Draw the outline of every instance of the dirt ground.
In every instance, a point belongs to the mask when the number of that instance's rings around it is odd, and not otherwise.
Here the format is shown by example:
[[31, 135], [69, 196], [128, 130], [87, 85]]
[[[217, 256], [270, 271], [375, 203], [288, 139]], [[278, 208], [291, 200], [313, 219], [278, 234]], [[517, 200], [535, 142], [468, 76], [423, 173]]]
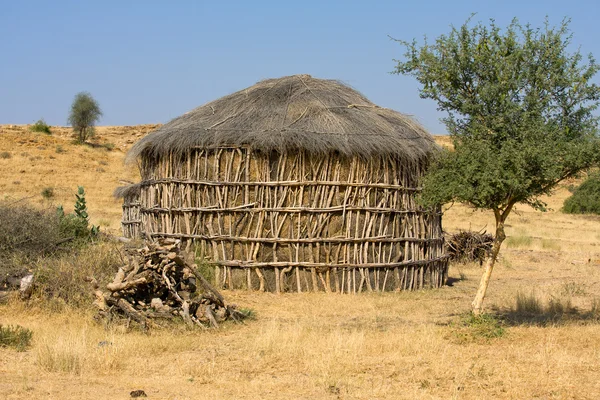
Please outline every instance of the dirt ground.
[[[257, 316], [243, 325], [228, 324], [218, 330], [190, 331], [182, 327], [146, 333], [99, 325], [88, 311], [50, 312], [42, 307], [15, 302], [0, 306], [0, 325], [19, 324], [33, 330], [33, 347], [24, 353], [0, 347], [0, 399], [128, 399], [132, 390], [143, 389], [150, 399], [202, 399], [207, 398], [274, 399], [488, 399], [600, 399], [600, 326], [588, 317], [600, 304], [600, 217], [564, 215], [558, 210], [568, 195], [567, 182], [547, 201], [552, 211], [541, 213], [520, 205], [508, 219], [506, 242], [491, 281], [485, 308], [506, 321], [503, 336], [487, 339], [474, 335], [459, 323], [468, 311], [482, 272], [478, 264], [455, 264], [450, 269], [451, 285], [438, 290], [401, 293], [346, 295], [320, 293], [288, 294], [257, 293], [223, 291], [228, 301], [253, 310]], [[124, 153], [134, 141], [154, 127], [99, 127], [94, 147], [74, 145], [67, 129], [53, 128], [53, 136], [29, 133], [25, 126], [0, 126], [0, 155], [7, 151], [11, 157], [0, 158], [0, 197], [15, 199], [25, 198], [45, 208], [60, 203], [72, 207], [77, 185], [84, 185], [88, 194], [88, 205], [93, 222], [108, 230], [119, 231], [120, 203], [110, 195], [121, 179], [136, 181], [136, 168], [123, 166]], [[574, 309], [567, 319], [514, 321], [517, 295], [533, 296], [541, 304], [570, 304]], [[492, 215], [455, 205], [445, 212], [444, 227], [449, 232], [459, 229], [492, 230]], [[53, 197], [44, 199], [40, 193], [47, 187], [55, 188]]]

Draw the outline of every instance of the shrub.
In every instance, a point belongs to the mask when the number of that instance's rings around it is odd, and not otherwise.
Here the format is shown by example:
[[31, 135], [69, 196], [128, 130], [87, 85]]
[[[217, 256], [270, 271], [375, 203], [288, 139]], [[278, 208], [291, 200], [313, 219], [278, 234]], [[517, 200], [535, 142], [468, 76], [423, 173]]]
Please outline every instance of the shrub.
[[64, 238], [61, 233], [57, 216], [47, 210], [38, 210], [22, 202], [5, 202], [0, 202], [0, 252], [3, 256], [0, 265], [0, 276], [5, 276], [12, 273], [26, 269], [29, 264], [38, 258], [52, 253]]
[[89, 239], [98, 235], [99, 231], [99, 227], [93, 225], [89, 228], [89, 217], [87, 211], [87, 207], [84, 188], [79, 185], [76, 197], [76, 202], [74, 208], [74, 212], [70, 214], [65, 214], [63, 207], [59, 206], [57, 209], [57, 213], [60, 223], [60, 229], [63, 234], [74, 238], [85, 239]]
[[58, 153], [64, 153], [66, 152], [62, 146], [61, 145], [57, 145], [55, 150], [57, 154]]
[[42, 190], [41, 194], [43, 198], [48, 200], [54, 197], [54, 189], [51, 187], [47, 187]]
[[529, 316], [534, 316], [542, 314], [544, 311], [544, 307], [540, 301], [537, 297], [533, 292], [528, 295], [518, 292], [516, 296], [515, 307], [515, 311], [518, 315]]
[[9, 347], [13, 348], [18, 351], [23, 351], [30, 347], [33, 334], [31, 330], [22, 327], [18, 325], [14, 326], [2, 326], [0, 323], [0, 347]]
[[48, 304], [55, 308], [60, 308], [64, 305], [76, 307], [92, 307], [93, 297], [92, 283], [96, 282], [101, 288], [112, 280], [119, 267], [123, 265], [119, 252], [106, 241], [99, 241], [94, 244], [70, 249], [59, 256], [40, 260], [35, 266], [36, 284], [34, 294], [43, 298], [53, 300]]
[[115, 149], [115, 144], [113, 143], [108, 142], [102, 145], [107, 151], [111, 151]]
[[452, 336], [454, 340], [461, 344], [484, 342], [488, 342], [493, 339], [501, 338], [505, 335], [506, 331], [502, 323], [497, 318], [490, 314], [484, 314], [476, 315], [472, 313], [464, 314], [458, 323], [453, 325]]
[[10, 159], [12, 157], [11, 153], [5, 151], [0, 153], [0, 158], [5, 159]]
[[563, 206], [562, 211], [566, 213], [575, 214], [600, 214], [600, 171], [593, 174], [590, 174], [586, 180], [578, 187], [574, 191], [572, 196], [566, 199]]
[[89, 239], [92, 234], [87, 222], [83, 217], [85, 209], [82, 202], [76, 208], [80, 215], [75, 213], [60, 217], [60, 213], [47, 210], [37, 210], [22, 202], [0, 202], [0, 253], [2, 257], [0, 264], [0, 280], [6, 276], [31, 270], [35, 276], [34, 296], [59, 300], [49, 303], [53, 305], [67, 304], [78, 307], [91, 304], [93, 299], [90, 281], [96, 281], [100, 285], [104, 285], [110, 281], [123, 261], [119, 253], [107, 241], [99, 240], [90, 245]]
[[46, 124], [46, 122], [42, 119], [40, 119], [30, 127], [30, 131], [35, 132], [39, 132], [49, 134], [51, 134], [50, 126]]

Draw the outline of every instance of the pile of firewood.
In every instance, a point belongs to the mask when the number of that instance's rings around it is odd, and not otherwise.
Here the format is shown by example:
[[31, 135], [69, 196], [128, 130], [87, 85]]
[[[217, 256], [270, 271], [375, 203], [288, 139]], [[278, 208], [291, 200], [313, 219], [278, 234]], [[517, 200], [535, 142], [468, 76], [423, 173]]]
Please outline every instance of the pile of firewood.
[[118, 271], [113, 281], [106, 286], [106, 291], [97, 290], [95, 303], [99, 308], [100, 315], [108, 318], [123, 317], [137, 322], [144, 327], [150, 327], [157, 319], [170, 319], [181, 317], [187, 323], [205, 327], [209, 326], [217, 327], [220, 322], [227, 320], [241, 321], [247, 315], [237, 309], [235, 305], [226, 305], [223, 297], [197, 270], [196, 265], [186, 261], [180, 249], [180, 241], [173, 239], [162, 239], [157, 242], [148, 243], [143, 248], [130, 250], [128, 254], [129, 262]]
[[480, 232], [472, 231], [467, 231], [461, 230], [458, 233], [446, 236], [446, 242], [447, 252], [451, 260], [462, 262], [469, 261], [479, 261], [480, 265], [484, 262], [483, 261], [491, 251], [494, 239], [493, 235], [489, 234], [484, 231]]

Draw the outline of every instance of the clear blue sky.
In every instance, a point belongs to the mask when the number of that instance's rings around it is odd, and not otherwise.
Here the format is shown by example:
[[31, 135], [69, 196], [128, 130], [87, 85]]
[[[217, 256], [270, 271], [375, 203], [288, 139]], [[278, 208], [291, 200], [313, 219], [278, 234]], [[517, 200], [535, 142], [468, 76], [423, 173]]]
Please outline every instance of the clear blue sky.
[[126, 125], [165, 122], [197, 106], [253, 84], [262, 79], [306, 72], [316, 77], [340, 79], [357, 89], [377, 104], [413, 115], [433, 133], [445, 134], [435, 103], [419, 98], [417, 84], [412, 78], [388, 74], [396, 66], [392, 59], [401, 57], [402, 47], [388, 38], [410, 39], [426, 35], [431, 38], [447, 32], [451, 24], [460, 25], [475, 11], [477, 20], [486, 21], [493, 17], [503, 27], [515, 16], [522, 22], [540, 26], [547, 15], [555, 26], [565, 17], [571, 17], [575, 43], [584, 52], [600, 56], [600, 5], [595, 1], [513, 1], [353, 1], [293, 1], [165, 1], [138, 0], [102, 1], [52, 1], [0, 0], [0, 123], [29, 124], [42, 117], [51, 125], [65, 125], [70, 105], [75, 93], [88, 90], [99, 102], [105, 114], [99, 125]]

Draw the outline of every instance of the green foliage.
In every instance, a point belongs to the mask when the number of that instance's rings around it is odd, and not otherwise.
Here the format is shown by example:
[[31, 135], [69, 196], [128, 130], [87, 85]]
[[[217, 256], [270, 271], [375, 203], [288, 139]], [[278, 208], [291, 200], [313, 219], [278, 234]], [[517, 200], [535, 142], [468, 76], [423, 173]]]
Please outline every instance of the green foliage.
[[81, 92], [76, 95], [72, 104], [70, 113], [67, 121], [70, 123], [77, 135], [78, 143], [83, 144], [91, 137], [93, 137], [95, 132], [94, 127], [96, 123], [102, 115], [102, 112], [97, 101], [88, 92]]
[[74, 212], [66, 215], [62, 206], [57, 207], [56, 214], [60, 222], [60, 231], [64, 236], [80, 239], [90, 239], [97, 236], [99, 233], [99, 227], [93, 225], [90, 227], [84, 188], [79, 185], [74, 208]]
[[108, 142], [102, 145], [107, 151], [113, 151], [115, 148], [115, 144], [113, 143]]
[[45, 119], [40, 119], [29, 128], [31, 132], [38, 132], [42, 133], [51, 134], [51, 130], [49, 124], [48, 126], [44, 120]]
[[467, 203], [477, 208], [502, 211], [510, 210], [515, 203], [525, 203], [544, 211], [544, 205], [538, 197], [549, 193], [561, 180], [574, 176], [600, 159], [600, 142], [597, 135], [598, 117], [592, 113], [599, 105], [600, 88], [591, 81], [599, 68], [590, 55], [584, 64], [581, 54], [568, 52], [572, 37], [566, 20], [557, 28], [546, 25], [539, 29], [521, 25], [515, 19], [504, 31], [492, 21], [486, 26], [480, 23], [470, 27], [470, 20], [459, 28], [453, 28], [449, 34], [440, 36], [434, 43], [401, 42], [406, 48], [404, 59], [398, 62], [395, 72], [414, 76], [422, 84], [421, 97], [435, 100], [440, 110], [448, 113], [444, 121], [454, 141], [455, 150], [441, 153], [424, 181], [423, 203], [430, 206], [455, 200]]
[[4, 326], [0, 324], [0, 347], [9, 347], [13, 348], [18, 351], [24, 351], [30, 347], [33, 333], [32, 331], [28, 329], [18, 325], [14, 326]]
[[43, 198], [48, 200], [54, 197], [54, 188], [52, 187], [47, 187], [42, 190], [41, 194]]
[[453, 325], [452, 334], [451, 338], [460, 344], [479, 343], [486, 342], [503, 337], [506, 333], [506, 330], [501, 322], [497, 318], [490, 314], [484, 314], [476, 315], [472, 313], [469, 313], [462, 316], [459, 322]]
[[587, 179], [578, 187], [573, 191], [573, 195], [565, 200], [562, 210], [563, 212], [573, 214], [600, 214], [600, 173], [589, 174]]

